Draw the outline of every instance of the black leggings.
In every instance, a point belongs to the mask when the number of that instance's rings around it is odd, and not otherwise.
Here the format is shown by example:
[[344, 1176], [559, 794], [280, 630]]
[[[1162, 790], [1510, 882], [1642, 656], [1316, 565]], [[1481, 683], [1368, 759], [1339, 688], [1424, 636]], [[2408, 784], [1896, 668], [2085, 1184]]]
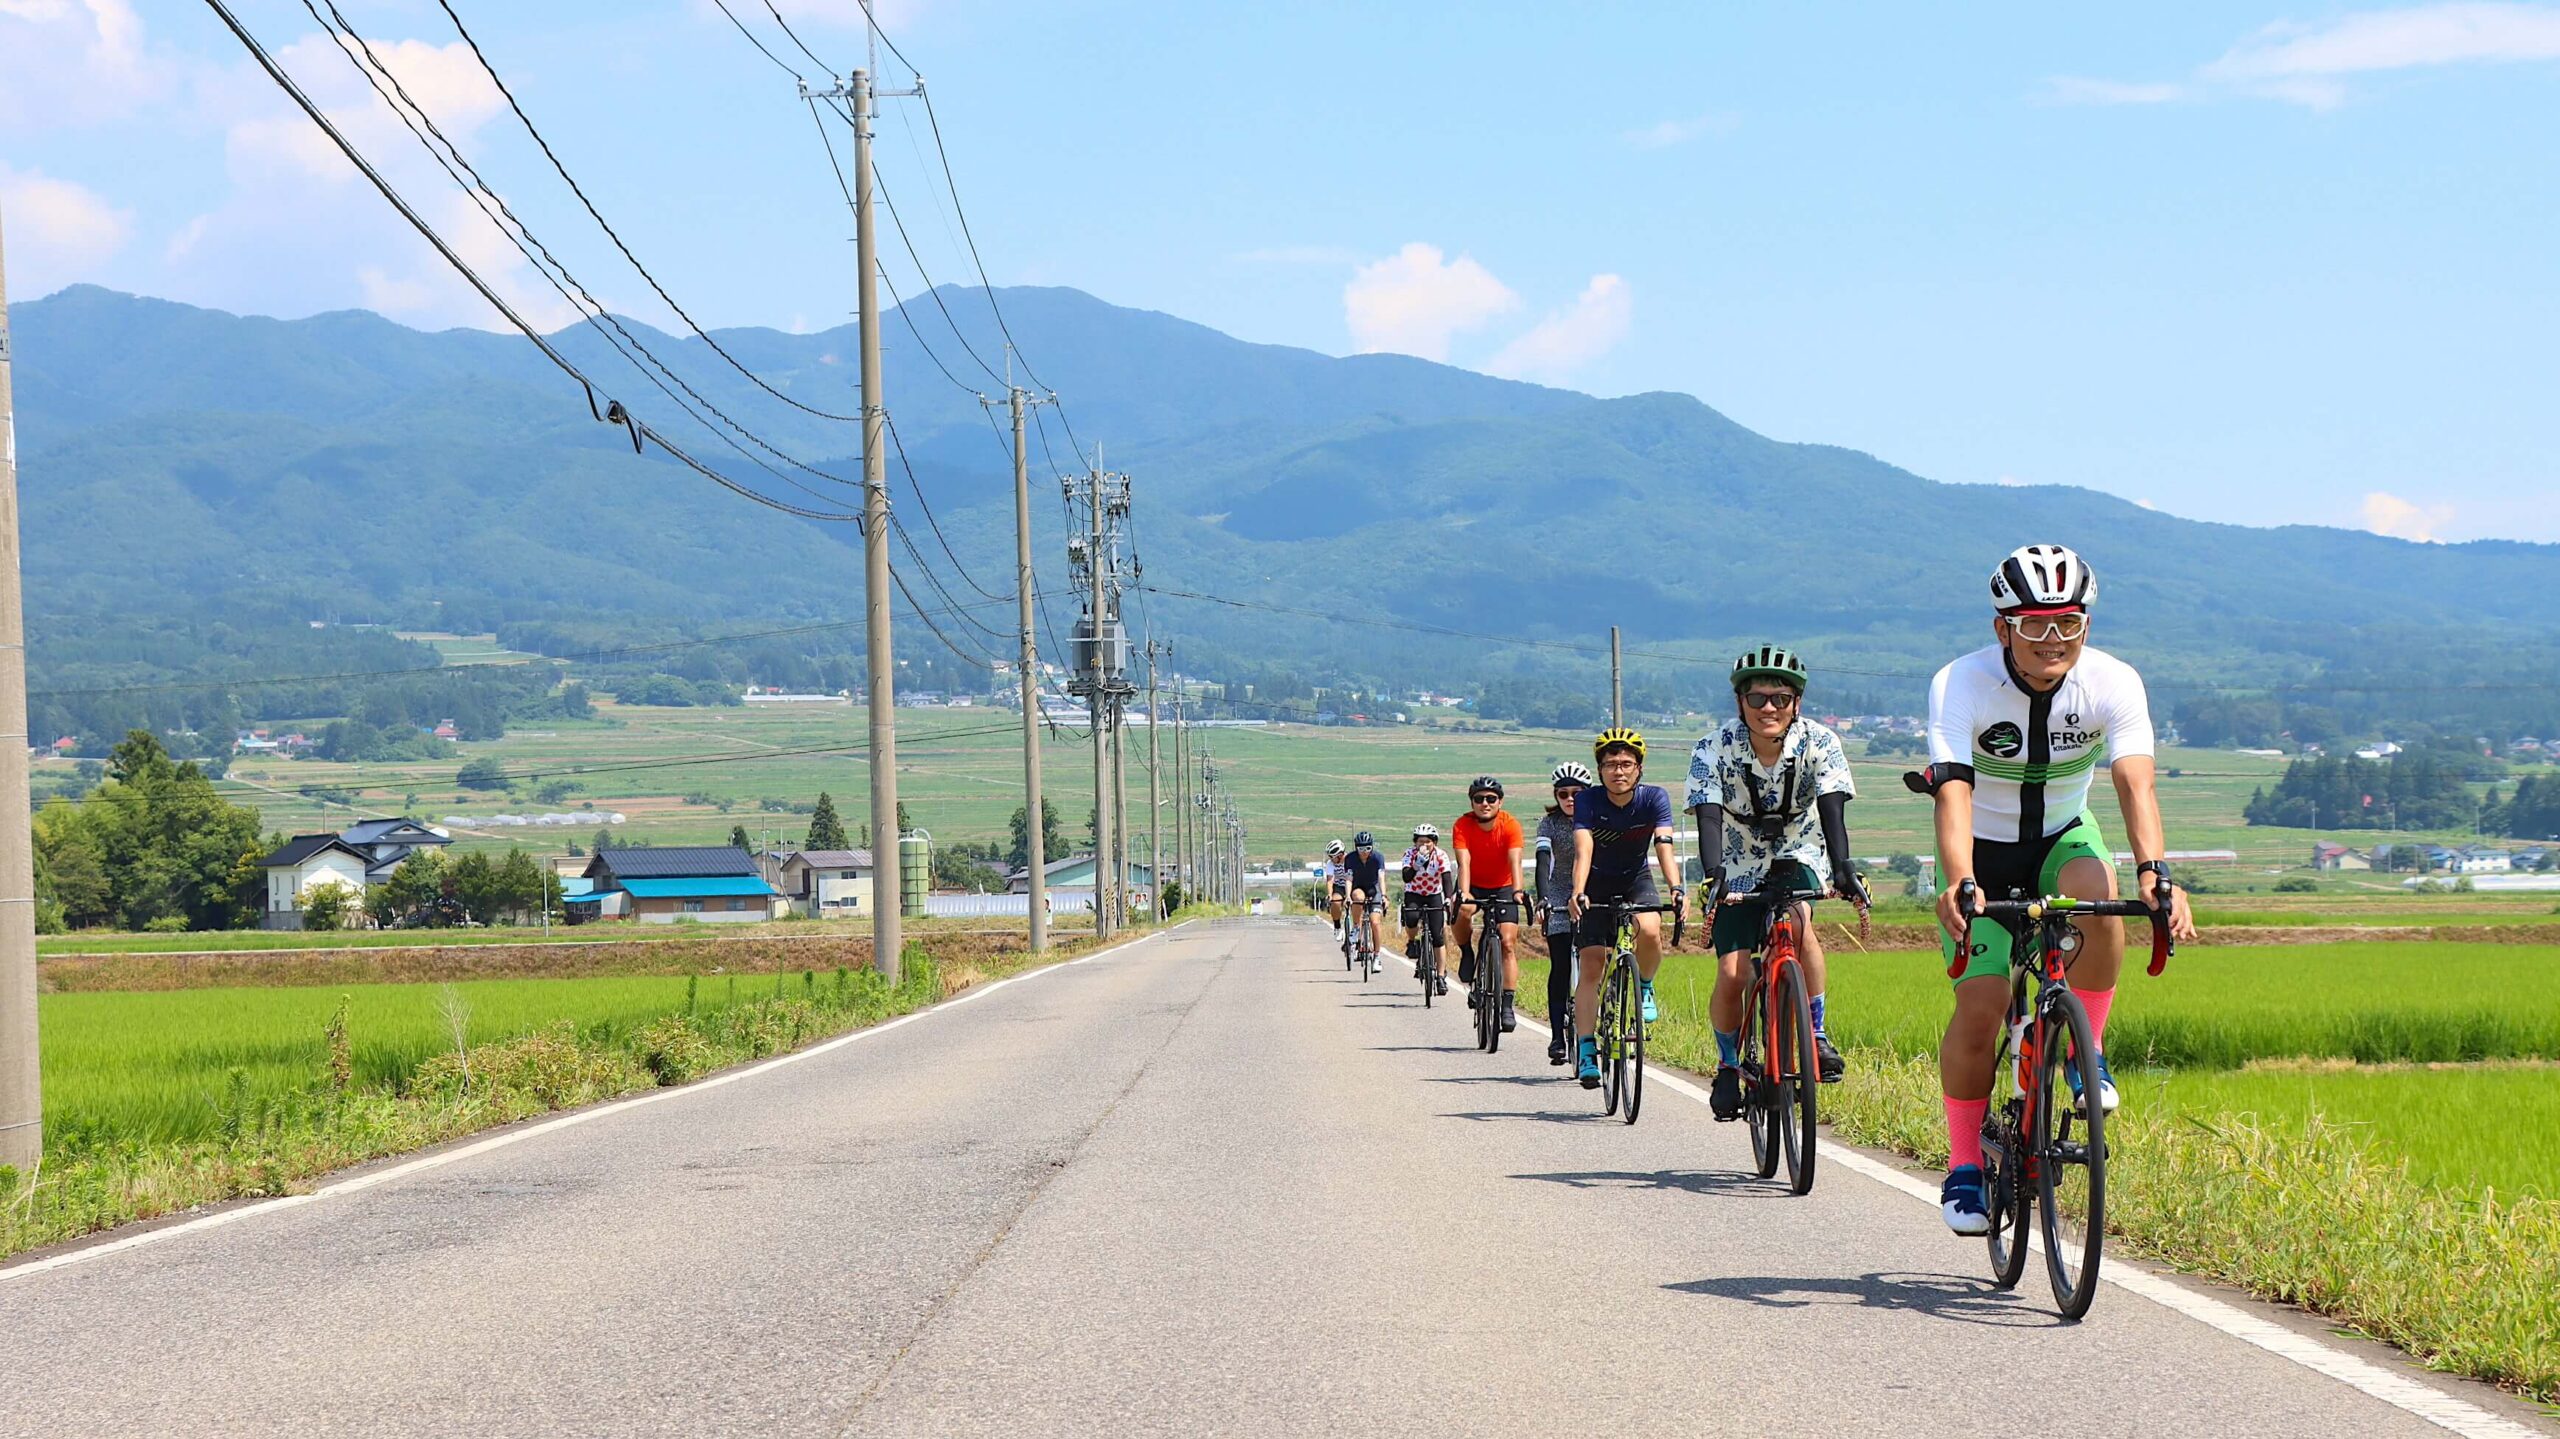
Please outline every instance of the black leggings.
[[1574, 991], [1573, 974], [1576, 961], [1576, 949], [1573, 932], [1548, 933], [1545, 938], [1550, 959], [1550, 971], [1547, 988], [1549, 1013], [1557, 1032], [1570, 1037], [1570, 1031], [1564, 1026], [1564, 1017]]

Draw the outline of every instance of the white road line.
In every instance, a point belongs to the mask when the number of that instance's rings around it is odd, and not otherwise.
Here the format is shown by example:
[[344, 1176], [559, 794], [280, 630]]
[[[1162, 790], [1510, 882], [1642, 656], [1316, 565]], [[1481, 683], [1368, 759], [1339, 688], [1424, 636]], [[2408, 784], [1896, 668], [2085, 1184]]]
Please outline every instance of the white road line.
[[349, 1194], [643, 1106], [709, 1091], [795, 1064], [954, 1008], [1010, 985], [1128, 950], [1153, 939], [1167, 937], [1196, 921], [1187, 922], [1060, 963], [1049, 964], [970, 989], [944, 1002], [781, 1056], [681, 1086], [661, 1089], [576, 1111], [449, 1150], [344, 1179], [312, 1191], [248, 1204], [178, 1223], [0, 1268], [0, 1283], [71, 1266], [243, 1220]]
[[[2547, 1431], [2523, 1425], [2391, 1370], [2118, 1259], [2100, 1269], [2101, 1280], [2336, 1381], [2468, 1439], [2547, 1439]], [[1937, 1190], [1915, 1175], [1833, 1142], [1822, 1146], [1822, 1159], [1921, 1200], [1936, 1213], [1941, 1202]], [[1644, 1069], [1655, 1082], [1704, 1106], [1711, 1105], [1707, 1092], [1649, 1062]], [[1519, 1025], [1551, 1037], [1551, 1028], [1523, 1015]], [[1410, 969], [1413, 962], [1395, 954], [1396, 961]]]

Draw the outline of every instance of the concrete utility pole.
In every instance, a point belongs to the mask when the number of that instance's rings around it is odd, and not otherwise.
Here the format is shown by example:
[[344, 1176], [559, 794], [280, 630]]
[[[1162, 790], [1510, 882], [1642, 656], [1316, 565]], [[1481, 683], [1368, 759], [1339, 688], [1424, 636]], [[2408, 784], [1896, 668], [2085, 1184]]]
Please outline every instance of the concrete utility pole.
[[1119, 732], [1123, 704], [1135, 691], [1127, 675], [1127, 649], [1119, 609], [1121, 588], [1120, 553], [1130, 494], [1127, 477], [1100, 468], [1101, 450], [1097, 445], [1094, 466], [1084, 477], [1062, 480], [1071, 505], [1080, 499], [1088, 509], [1085, 533], [1069, 542], [1070, 565], [1086, 594], [1086, 612], [1076, 628], [1079, 653], [1071, 690], [1087, 700], [1093, 724], [1095, 819], [1095, 903], [1097, 932], [1107, 934], [1126, 919], [1127, 842]]
[[30, 737], [26, 698], [15, 437], [5, 271], [5, 247], [0, 247], [0, 1164], [15, 1168], [23, 1178], [34, 1174], [43, 1151], [29, 765]]
[[[856, 69], [845, 84], [814, 92], [801, 83], [802, 99], [849, 100], [854, 132], [854, 191], [857, 237], [862, 448], [863, 453], [866, 692], [873, 875], [872, 886], [874, 968], [893, 984], [899, 976], [902, 944], [900, 865], [894, 717], [894, 657], [890, 615], [889, 518], [885, 463], [885, 418], [880, 347], [871, 150], [873, 102], [872, 71]], [[920, 88], [889, 95], [920, 95]]]
[[1613, 727], [1624, 727], [1620, 628], [1614, 625], [1610, 629], [1611, 667], [1611, 710]]
[[1008, 387], [1013, 447], [1016, 521], [1020, 691], [1023, 714], [1027, 887], [1030, 951], [1037, 953], [1046, 949], [1048, 924], [1045, 867], [1046, 860], [1039, 729], [1041, 717], [1034, 624], [1035, 584], [1032, 551], [1025, 422], [1026, 408], [1042, 401], [1030, 399], [1021, 387]]
[[1119, 907], [1115, 922], [1124, 929], [1132, 923], [1133, 911], [1130, 858], [1131, 849], [1127, 794], [1125, 723], [1126, 703], [1115, 698], [1111, 750], [1113, 790], [1115, 896]]
[[1150, 825], [1150, 921], [1162, 919], [1165, 875], [1161, 827], [1161, 802], [1159, 784], [1161, 714], [1158, 701], [1156, 666], [1159, 644], [1151, 638], [1146, 647], [1148, 679], [1149, 749], [1147, 764], [1147, 781]]
[[1190, 863], [1188, 845], [1189, 821], [1188, 817], [1187, 720], [1179, 670], [1174, 672], [1173, 698], [1175, 711], [1175, 769], [1173, 791], [1171, 797], [1175, 831], [1175, 870], [1187, 896], [1196, 884]]

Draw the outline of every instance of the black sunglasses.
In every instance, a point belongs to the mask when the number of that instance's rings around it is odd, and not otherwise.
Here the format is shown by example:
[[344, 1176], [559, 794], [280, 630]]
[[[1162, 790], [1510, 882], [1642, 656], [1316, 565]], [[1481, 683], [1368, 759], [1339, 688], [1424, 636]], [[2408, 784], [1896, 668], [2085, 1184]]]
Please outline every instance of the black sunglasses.
[[1791, 692], [1768, 692], [1754, 691], [1744, 693], [1741, 698], [1751, 708], [1769, 710], [1791, 708], [1798, 703], [1799, 697]]
[[1498, 803], [1502, 796], [1488, 792], [1481, 792], [1470, 795], [1470, 800], [1474, 803]]

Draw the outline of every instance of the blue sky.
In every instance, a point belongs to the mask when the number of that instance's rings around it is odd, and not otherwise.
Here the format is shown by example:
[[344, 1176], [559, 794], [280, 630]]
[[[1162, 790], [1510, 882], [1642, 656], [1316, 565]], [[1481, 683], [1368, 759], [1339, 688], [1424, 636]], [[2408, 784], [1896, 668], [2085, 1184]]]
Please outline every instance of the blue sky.
[[[1196, 4], [885, 0], [882, 23], [928, 77], [987, 269], [998, 283], [1065, 284], [1260, 340], [1338, 352], [1385, 348], [1605, 394], [1685, 390], [1771, 436], [1855, 446], [1942, 481], [2086, 484], [2198, 519], [2363, 526], [2416, 538], [2560, 540], [2560, 164], [2560, 5], [1919, 6]], [[12, 293], [22, 299], [77, 281], [280, 316], [362, 305], [419, 326], [495, 323], [286, 107], [209, 10], [188, 0], [0, 0], [0, 175]], [[790, 77], [755, 52], [708, 0], [453, 0], [510, 85], [624, 237], [706, 323], [823, 327], [853, 309], [848, 221]], [[615, 307], [666, 318], [542, 163], [431, 0], [339, 0], [344, 12], [510, 200]], [[298, 3], [236, 0], [240, 14], [425, 208], [547, 322], [568, 318], [428, 165]], [[877, 157], [936, 279], [964, 279], [968, 260], [936, 195], [920, 111], [888, 101]], [[778, 0], [804, 41], [841, 69], [862, 51], [855, 0]], [[781, 55], [810, 71], [757, 0], [729, 2]]]

